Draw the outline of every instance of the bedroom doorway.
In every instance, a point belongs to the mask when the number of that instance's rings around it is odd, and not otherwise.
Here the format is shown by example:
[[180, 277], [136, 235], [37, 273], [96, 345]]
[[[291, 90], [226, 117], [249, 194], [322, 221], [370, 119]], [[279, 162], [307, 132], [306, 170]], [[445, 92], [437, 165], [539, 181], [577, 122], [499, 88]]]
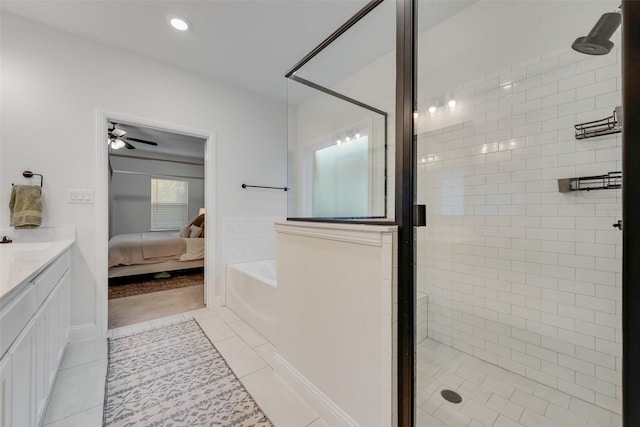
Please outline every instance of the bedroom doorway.
[[107, 271], [102, 306], [104, 310], [104, 330], [126, 326], [203, 308], [207, 305], [206, 257], [207, 235], [212, 235], [215, 228], [211, 218], [207, 219], [207, 199], [213, 194], [207, 191], [207, 151], [211, 138], [165, 126], [104, 115], [106, 129], [107, 147], [105, 154], [107, 166], [106, 195], [106, 231], [109, 238], [105, 255]]

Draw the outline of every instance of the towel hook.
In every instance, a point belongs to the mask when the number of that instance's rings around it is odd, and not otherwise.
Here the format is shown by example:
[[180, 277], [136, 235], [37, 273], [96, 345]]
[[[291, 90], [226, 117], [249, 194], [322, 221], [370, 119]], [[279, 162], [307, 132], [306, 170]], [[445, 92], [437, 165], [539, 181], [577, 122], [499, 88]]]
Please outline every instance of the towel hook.
[[34, 173], [31, 171], [25, 170], [27, 171], [23, 171], [23, 176], [27, 178], [30, 178], [34, 176], [34, 175], [39, 176], [40, 176], [41, 181], [40, 186], [43, 187], [43, 175], [35, 173]]

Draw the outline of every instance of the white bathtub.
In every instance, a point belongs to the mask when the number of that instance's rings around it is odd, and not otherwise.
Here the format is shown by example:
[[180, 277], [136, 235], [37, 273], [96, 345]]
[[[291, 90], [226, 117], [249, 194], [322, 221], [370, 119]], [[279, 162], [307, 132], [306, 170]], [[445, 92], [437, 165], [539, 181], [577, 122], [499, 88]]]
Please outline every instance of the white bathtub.
[[276, 259], [227, 265], [226, 274], [226, 305], [237, 314], [271, 343], [275, 342], [277, 320], [276, 316], [277, 298], [276, 269]]

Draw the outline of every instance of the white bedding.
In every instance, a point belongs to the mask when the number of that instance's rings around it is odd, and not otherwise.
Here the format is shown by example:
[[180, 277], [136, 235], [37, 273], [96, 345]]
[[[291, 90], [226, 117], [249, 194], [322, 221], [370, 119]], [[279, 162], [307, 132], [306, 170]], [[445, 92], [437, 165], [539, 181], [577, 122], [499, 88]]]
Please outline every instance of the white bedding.
[[138, 233], [113, 236], [109, 243], [109, 267], [158, 263], [172, 260], [179, 261], [190, 261], [204, 258], [204, 238], [181, 238], [176, 232], [154, 232], [152, 233]]
[[186, 252], [180, 256], [180, 261], [188, 261], [200, 259], [204, 259], [205, 247], [205, 238], [184, 238], [186, 245]]

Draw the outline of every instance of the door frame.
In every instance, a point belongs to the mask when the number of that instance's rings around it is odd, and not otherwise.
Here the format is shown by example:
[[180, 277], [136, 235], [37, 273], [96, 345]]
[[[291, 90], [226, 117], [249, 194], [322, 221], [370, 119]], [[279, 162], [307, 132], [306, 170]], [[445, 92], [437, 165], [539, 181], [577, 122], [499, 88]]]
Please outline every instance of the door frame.
[[109, 181], [108, 148], [107, 140], [109, 120], [183, 134], [204, 139], [205, 150], [204, 163], [205, 177], [204, 188], [207, 229], [215, 231], [205, 233], [204, 303], [206, 307], [213, 307], [217, 305], [215, 280], [217, 276], [216, 272], [221, 271], [219, 259], [216, 255], [219, 248], [216, 239], [218, 237], [219, 223], [216, 206], [216, 182], [215, 178], [216, 164], [216, 137], [213, 131], [191, 128], [172, 123], [134, 116], [122, 113], [99, 110], [96, 114], [97, 126], [96, 140], [98, 145], [97, 149], [96, 188], [96, 280], [96, 325], [100, 336], [106, 336], [108, 328], [108, 260], [109, 206]]

